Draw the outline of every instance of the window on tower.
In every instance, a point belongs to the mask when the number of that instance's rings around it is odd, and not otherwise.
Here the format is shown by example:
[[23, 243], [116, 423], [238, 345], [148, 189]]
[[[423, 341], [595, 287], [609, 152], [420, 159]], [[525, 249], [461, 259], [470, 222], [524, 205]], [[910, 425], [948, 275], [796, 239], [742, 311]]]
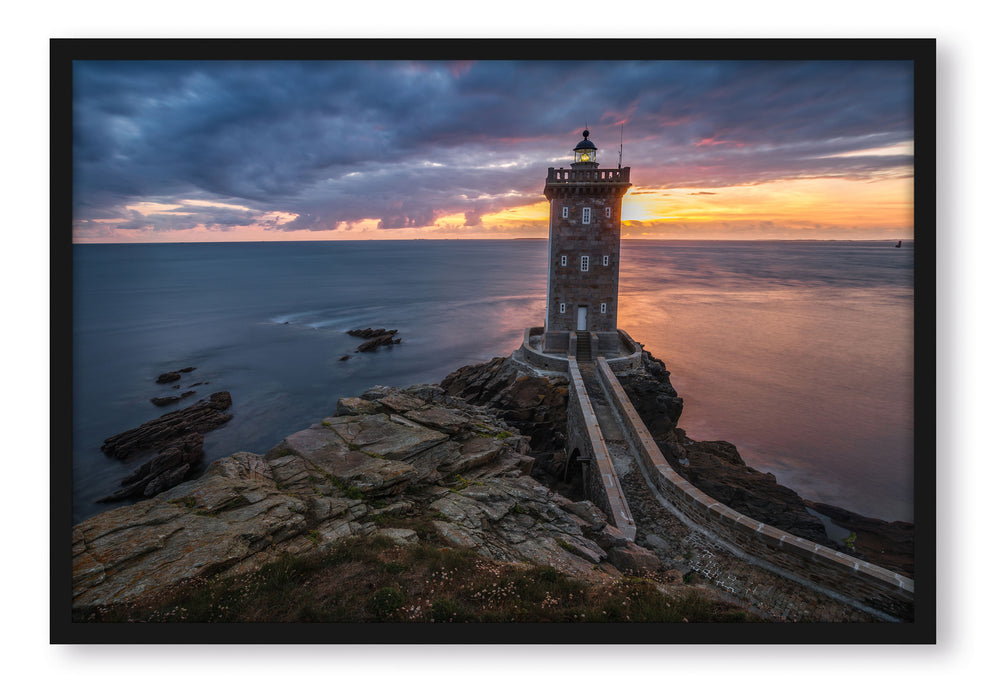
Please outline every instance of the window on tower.
[[562, 255], [560, 261], [560, 266], [567, 266], [567, 257], [566, 255]]
[[604, 314], [607, 312], [607, 307], [606, 303], [602, 303], [601, 306], [601, 313]]
[[589, 270], [589, 256], [581, 256], [580, 261], [580, 271], [584, 272]]
[[609, 257], [608, 255], [604, 255], [602, 259], [602, 265], [607, 267], [609, 264]]
[[607, 207], [606, 206], [605, 211], [604, 215], [606, 219], [611, 217], [611, 207]]
[[591, 221], [591, 207], [584, 207], [582, 211], [582, 224], [589, 224]]
[[563, 314], [566, 310], [566, 304], [564, 303], [560, 303], [559, 308], [559, 312]]
[[568, 207], [563, 205], [562, 210], [562, 218], [566, 219], [567, 217], [568, 219]]

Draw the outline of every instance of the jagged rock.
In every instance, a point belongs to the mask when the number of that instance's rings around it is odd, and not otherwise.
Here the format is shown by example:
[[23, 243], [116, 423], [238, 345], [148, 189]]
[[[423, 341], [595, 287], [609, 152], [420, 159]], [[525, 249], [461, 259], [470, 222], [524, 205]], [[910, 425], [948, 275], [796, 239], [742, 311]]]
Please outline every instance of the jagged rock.
[[[528, 458], [512, 448], [527, 444], [492, 411], [472, 406], [438, 388], [419, 387], [403, 396], [395, 389], [378, 388], [374, 399], [344, 403], [366, 412], [332, 417], [286, 438], [264, 456], [242, 452], [214, 461], [200, 478], [180, 483], [148, 500], [102, 513], [76, 526], [73, 533], [73, 604], [80, 608], [130, 600], [194, 577], [245, 573], [273, 561], [282, 553], [301, 553], [328, 546], [343, 537], [378, 532], [399, 542], [417, 542], [417, 531], [400, 524], [403, 517], [432, 523], [440, 540], [476, 549], [480, 554], [502, 561], [544, 564], [595, 580], [617, 574], [608, 563], [606, 549], [583, 533], [602, 529], [602, 514], [589, 504], [574, 504], [522, 473]], [[446, 433], [409, 419], [408, 414], [447, 429]], [[372, 509], [365, 497], [385, 502]], [[378, 531], [377, 522], [398, 523]], [[393, 412], [394, 407], [406, 408], [406, 415]]]
[[105, 439], [101, 448], [106, 455], [120, 459], [126, 459], [146, 450], [151, 450], [167, 444], [178, 438], [193, 432], [204, 433], [218, 428], [234, 417], [224, 412], [231, 406], [230, 391], [219, 391], [209, 397], [177, 411], [173, 411], [141, 425]]
[[387, 334], [376, 337], [358, 346], [355, 352], [368, 352], [376, 350], [379, 347], [401, 343], [401, 339], [395, 337]]
[[197, 432], [183, 438], [160, 451], [158, 455], [142, 465], [121, 482], [122, 488], [110, 495], [100, 499], [98, 502], [111, 502], [131, 498], [153, 496], [174, 486], [183, 480], [194, 466], [201, 461], [203, 453], [203, 436]]
[[164, 384], [170, 384], [181, 379], [181, 374], [190, 372], [195, 370], [195, 367], [186, 367], [178, 370], [164, 373], [158, 376], [155, 383]]
[[805, 500], [805, 505], [831, 519], [835, 524], [856, 534], [854, 549], [842, 549], [848, 553], [860, 557], [880, 566], [914, 576], [914, 524], [901, 521], [888, 522], [860, 515], [832, 505]]
[[363, 343], [357, 348], [356, 352], [366, 352], [373, 351], [382, 346], [397, 344], [401, 342], [401, 338], [396, 338], [397, 330], [375, 329], [368, 328], [366, 329], [355, 329], [346, 332], [350, 335], [368, 339], [367, 342]]
[[369, 328], [364, 329], [355, 329], [347, 331], [347, 334], [352, 336], [364, 338], [371, 338], [391, 333], [394, 334], [398, 332], [397, 330], [393, 330], [389, 331], [384, 328], [375, 329]]
[[[627, 573], [665, 572], [664, 579], [676, 584], [681, 574], [673, 557], [662, 559], [625, 539], [597, 507], [587, 501], [575, 502], [525, 474], [535, 464], [529, 448], [547, 463], [563, 445], [567, 395], [565, 381], [527, 375], [515, 364], [498, 357], [488, 363], [456, 371], [440, 385], [419, 385], [402, 390], [377, 385], [356, 398], [340, 400], [335, 415], [286, 438], [263, 456], [240, 452], [212, 463], [201, 478], [182, 482], [150, 499], [103, 513], [76, 526], [73, 532], [73, 606], [78, 609], [131, 600], [196, 577], [250, 573], [286, 553], [296, 554], [327, 548], [341, 538], [378, 532], [400, 543], [425, 538], [474, 549], [478, 554], [498, 561], [543, 564], [589, 580], [601, 580]], [[715, 479], [726, 465], [749, 470], [729, 443], [694, 443], [674, 427], [667, 435], [690, 454], [699, 475]], [[664, 371], [651, 364], [649, 385], [662, 387]], [[135, 447], [135, 434], [128, 440], [108, 441], [108, 447]], [[756, 479], [747, 473], [750, 485], [769, 484], [773, 478]]]
[[649, 431], [656, 438], [662, 440], [675, 428], [683, 410], [683, 402], [670, 382], [669, 374], [663, 362], [652, 357], [649, 352], [643, 351], [643, 368], [616, 373], [617, 378]]
[[339, 398], [334, 416], [358, 415], [378, 412], [378, 407], [374, 402], [368, 401], [358, 397]]
[[379, 404], [385, 407], [390, 412], [404, 412], [423, 408], [426, 403], [422, 400], [403, 391], [393, 389], [388, 391], [377, 400]]
[[219, 427], [231, 419], [232, 415], [225, 413], [231, 405], [231, 397], [228, 391], [221, 391], [184, 409], [167, 413], [136, 428], [122, 432], [105, 440], [101, 450], [109, 456], [125, 460], [140, 453], [162, 447], [190, 433], [204, 433]]
[[[218, 392], [190, 407], [169, 413], [135, 428], [107, 439], [101, 449], [109, 456], [124, 460], [152, 450], [158, 450], [158, 454], [143, 464], [121, 482], [122, 488], [97, 501], [110, 502], [131, 498], [148, 498], [168, 489], [190, 476], [194, 467], [202, 460], [203, 433], [222, 425], [232, 417], [225, 412], [231, 404], [230, 393]], [[195, 392], [185, 392], [184, 397]], [[192, 371], [192, 367], [180, 371]]]
[[231, 455], [212, 462], [206, 471], [206, 476], [222, 476], [230, 478], [249, 480], [260, 480], [264, 482], [274, 481], [274, 477], [270, 465], [265, 459], [258, 455], [246, 452], [238, 452]]
[[684, 432], [677, 428], [676, 433], [681, 440], [688, 458], [688, 464], [672, 464], [673, 468], [693, 485], [708, 495], [743, 514], [816, 543], [832, 546], [821, 521], [808, 512], [801, 497], [794, 491], [777, 483], [773, 474], [760, 472], [746, 465], [733, 444], [723, 441], [693, 441], [684, 439]]
[[618, 569], [632, 573], [640, 574], [657, 571], [661, 566], [660, 559], [647, 549], [633, 543], [627, 542], [619, 546], [614, 547], [608, 551], [608, 558]]
[[521, 367], [507, 358], [493, 358], [490, 362], [461, 368], [450, 374], [441, 382], [441, 386], [448, 395], [461, 398], [472, 404], [495, 408], [502, 419], [529, 439], [529, 454], [533, 459], [532, 474], [570, 496], [574, 493], [555, 478], [565, 465], [567, 386], [567, 380], [561, 377], [534, 376], [523, 371]]

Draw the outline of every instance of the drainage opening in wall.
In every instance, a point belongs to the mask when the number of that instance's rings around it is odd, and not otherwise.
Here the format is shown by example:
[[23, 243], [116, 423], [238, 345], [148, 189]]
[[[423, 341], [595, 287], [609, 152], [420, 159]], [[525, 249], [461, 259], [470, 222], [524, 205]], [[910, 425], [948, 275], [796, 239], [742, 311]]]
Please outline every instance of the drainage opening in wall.
[[569, 456], [563, 470], [559, 476], [568, 493], [564, 495], [573, 500], [585, 500], [584, 485], [584, 471], [590, 462], [590, 459], [581, 455], [578, 449], [574, 449]]

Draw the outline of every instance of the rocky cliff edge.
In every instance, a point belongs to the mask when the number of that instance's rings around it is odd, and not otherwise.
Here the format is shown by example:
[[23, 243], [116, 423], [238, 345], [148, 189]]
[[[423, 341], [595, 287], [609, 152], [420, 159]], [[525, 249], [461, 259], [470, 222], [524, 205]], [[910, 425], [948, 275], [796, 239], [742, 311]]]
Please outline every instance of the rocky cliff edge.
[[528, 454], [530, 440], [488, 408], [474, 405], [434, 385], [418, 385], [404, 390], [377, 386], [355, 398], [340, 399], [335, 415], [288, 437], [264, 455], [241, 452], [213, 462], [201, 478], [184, 482], [148, 500], [102, 513], [77, 525], [73, 531], [73, 607], [78, 610], [133, 600], [190, 579], [251, 572], [285, 554], [301, 554], [326, 548], [343, 537], [378, 533], [401, 543], [413, 543], [424, 537], [458, 547], [467, 547], [490, 559], [549, 565], [560, 571], [594, 580], [655, 567], [659, 562], [648, 551], [624, 540], [591, 502], [575, 502], [553, 492], [530, 476], [536, 458]]

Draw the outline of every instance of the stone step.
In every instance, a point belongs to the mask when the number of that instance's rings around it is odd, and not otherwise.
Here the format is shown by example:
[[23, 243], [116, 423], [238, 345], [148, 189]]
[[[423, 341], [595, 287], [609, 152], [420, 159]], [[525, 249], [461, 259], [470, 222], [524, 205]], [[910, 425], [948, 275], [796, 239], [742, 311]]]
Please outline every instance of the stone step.
[[578, 331], [576, 334], [576, 359], [579, 361], [589, 361], [592, 359], [591, 354], [591, 347], [590, 332], [586, 331]]

